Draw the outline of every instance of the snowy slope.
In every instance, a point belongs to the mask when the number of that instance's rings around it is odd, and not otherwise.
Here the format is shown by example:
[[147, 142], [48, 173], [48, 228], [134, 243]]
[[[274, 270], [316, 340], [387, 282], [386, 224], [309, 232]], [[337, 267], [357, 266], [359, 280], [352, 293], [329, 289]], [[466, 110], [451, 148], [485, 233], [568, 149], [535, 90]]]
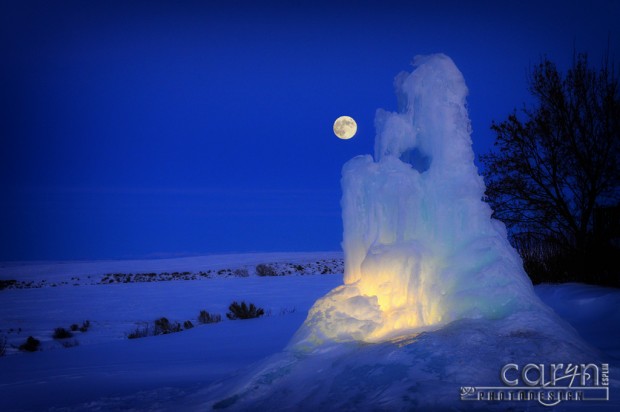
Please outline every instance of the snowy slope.
[[[7, 356], [0, 358], [0, 410], [45, 410], [49, 407], [70, 405], [104, 397], [126, 395], [139, 391], [167, 386], [184, 387], [211, 381], [283, 348], [304, 319], [308, 309], [316, 299], [341, 282], [341, 275], [310, 275], [306, 273], [272, 277], [240, 277], [223, 275], [189, 281], [115, 284], [97, 284], [96, 280], [111, 271], [137, 272], [182, 270], [194, 272], [246, 266], [251, 270], [257, 263], [268, 263], [279, 269], [288, 268], [290, 263], [315, 268], [319, 274], [327, 267], [336, 269], [342, 266], [341, 253], [320, 253], [231, 255], [148, 261], [89, 262], [27, 265], [5, 265], [0, 272], [0, 279], [28, 278], [37, 282], [44, 281], [49, 286], [20, 289], [7, 289], [0, 291], [0, 335], [8, 338]], [[268, 315], [258, 320], [231, 321], [199, 326], [181, 333], [131, 340], [125, 336], [135, 328], [161, 317], [180, 322], [190, 320], [196, 325], [200, 309], [224, 315], [233, 300], [252, 302], [265, 309]], [[85, 321], [91, 321], [91, 328], [85, 333], [77, 332], [68, 342], [78, 341], [78, 346], [67, 348], [51, 337], [54, 329]], [[43, 350], [35, 353], [18, 352], [17, 347], [31, 335], [41, 340]], [[81, 278], [66, 284], [61, 282], [68, 277]], [[30, 396], [35, 388], [37, 396]]]
[[620, 360], [620, 290], [582, 284], [571, 283], [558, 285], [543, 284], [535, 287], [536, 294], [561, 317], [569, 322], [579, 333], [586, 340], [611, 357]]
[[[495, 320], [475, 319], [461, 319], [436, 330], [376, 344], [366, 344], [359, 342], [325, 343], [305, 351], [292, 345], [251, 370], [226, 381], [221, 387], [206, 388], [185, 405], [189, 409], [215, 408], [233, 411], [255, 411], [274, 410], [283, 411], [306, 410], [348, 411], [469, 410], [549, 410], [538, 402], [463, 402], [458, 397], [459, 389], [464, 386], [502, 386], [499, 378], [500, 368], [508, 363], [549, 365], [553, 363], [574, 364], [609, 363], [612, 371], [620, 365], [617, 359], [594, 348], [595, 341], [585, 342], [561, 320], [541, 313], [515, 316]], [[610, 402], [561, 402], [553, 410], [619, 410], [620, 381], [612, 375], [610, 385]], [[618, 323], [617, 319], [589, 319], [599, 323], [598, 328], [612, 327]], [[606, 345], [618, 347], [618, 341]]]

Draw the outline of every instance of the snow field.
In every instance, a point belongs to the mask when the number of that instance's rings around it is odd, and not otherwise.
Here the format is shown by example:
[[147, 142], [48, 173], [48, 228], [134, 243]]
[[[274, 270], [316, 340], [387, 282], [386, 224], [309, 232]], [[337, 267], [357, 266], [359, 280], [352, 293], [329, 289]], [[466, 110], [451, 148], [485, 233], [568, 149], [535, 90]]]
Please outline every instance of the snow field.
[[[22, 332], [9, 334], [11, 344], [22, 343], [29, 334], [43, 340], [43, 350], [35, 353], [17, 353], [0, 358], [0, 411], [43, 410], [180, 410], [205, 410], [209, 401], [220, 386], [217, 382], [231, 376], [226, 382], [241, 381], [249, 369], [272, 367], [271, 360], [285, 348], [302, 323], [315, 300], [343, 282], [340, 275], [290, 276], [276, 277], [227, 277], [188, 281], [52, 287], [33, 289], [12, 289], [0, 291], [0, 335], [10, 328], [22, 327]], [[354, 347], [325, 345], [325, 359], [315, 358], [293, 378], [301, 383], [308, 374], [320, 377], [319, 381], [334, 384], [329, 400], [346, 409], [347, 405], [337, 403], [343, 391], [355, 392], [354, 382], [362, 391], [372, 392], [373, 388], [384, 388], [378, 403], [389, 406], [391, 398], [404, 389], [391, 381], [395, 377], [414, 386], [409, 394], [428, 404], [452, 393], [455, 385], [481, 383], [485, 373], [497, 373], [484, 356], [500, 351], [495, 346], [515, 345], [513, 352], [524, 359], [525, 353], [535, 359], [538, 339], [501, 333], [501, 327], [490, 328], [488, 322], [467, 321], [450, 325], [442, 330], [394, 343]], [[579, 284], [535, 286], [537, 295], [575, 328], [587, 343], [601, 350], [601, 356], [611, 362], [612, 375], [619, 365], [620, 341], [617, 330], [620, 323], [620, 291]], [[202, 325], [179, 333], [129, 340], [125, 336], [135, 325], [164, 316], [173, 321], [195, 320], [201, 308], [219, 314], [226, 320], [216, 324]], [[246, 300], [271, 311], [271, 315], [252, 320], [230, 321], [225, 319], [226, 307], [234, 300]], [[93, 324], [87, 333], [76, 332], [77, 347], [65, 348], [51, 338], [54, 328], [80, 322], [87, 319]], [[471, 382], [446, 381], [454, 369], [469, 371]], [[48, 278], [53, 279], [63, 272], [64, 265], [50, 265]], [[165, 270], [166, 262], [160, 260], [158, 270]], [[603, 404], [611, 410], [618, 404]], [[259, 262], [271, 261], [260, 257]]]
[[[283, 349], [304, 320], [308, 310], [314, 301], [342, 281], [341, 275], [291, 275], [272, 277], [217, 277], [203, 280], [49, 287], [0, 290], [0, 335], [8, 336], [7, 356], [0, 358], [0, 411], [47, 410], [51, 407], [68, 407], [90, 401], [108, 402], [141, 392], [170, 387], [172, 392], [181, 393], [189, 387], [207, 384]], [[129, 340], [125, 336], [135, 328], [161, 317], [182, 323], [189, 319], [196, 327], [177, 333]], [[226, 319], [227, 306], [234, 300], [251, 302], [265, 309], [267, 315], [259, 319], [232, 321]], [[74, 337], [65, 341], [78, 341], [78, 346], [65, 348], [51, 336], [55, 327], [69, 328], [72, 323], [80, 324], [87, 319], [92, 325], [87, 332], [75, 332]], [[42, 341], [42, 350], [34, 353], [19, 352], [16, 348], [31, 335]], [[199, 325], [197, 317], [201, 309], [220, 314], [224, 321], [215, 324]], [[66, 275], [66, 265], [49, 265], [47, 279], [54, 280]], [[167, 270], [171, 262], [159, 261], [156, 268], [153, 261], [148, 269]], [[97, 270], [97, 264], [93, 263], [94, 272], [107, 273], [109, 266]], [[261, 256], [259, 262], [270, 262], [269, 256]], [[297, 264], [307, 264], [307, 260], [297, 257]], [[204, 266], [193, 266], [188, 260], [191, 271]], [[136, 269], [137, 262], [125, 262]], [[292, 257], [284, 254], [279, 261]]]

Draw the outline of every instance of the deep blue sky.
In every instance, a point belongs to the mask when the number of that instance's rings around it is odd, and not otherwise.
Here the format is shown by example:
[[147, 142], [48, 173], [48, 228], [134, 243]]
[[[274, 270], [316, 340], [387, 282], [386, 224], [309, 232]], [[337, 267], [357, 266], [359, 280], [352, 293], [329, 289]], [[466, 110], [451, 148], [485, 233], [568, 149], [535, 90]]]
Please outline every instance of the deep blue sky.
[[[392, 80], [401, 70], [410, 70], [413, 55], [446, 52], [462, 71], [470, 90], [469, 105], [476, 154], [487, 151], [492, 146], [491, 120], [500, 120], [527, 100], [526, 72], [544, 53], [564, 69], [571, 61], [573, 48], [588, 52], [597, 64], [610, 38], [615, 59], [620, 58], [620, 1], [515, 1], [305, 2], [293, 5], [288, 2], [41, 1], [3, 1], [0, 6], [0, 260], [101, 259], [251, 251], [339, 250], [342, 231], [339, 202], [341, 166], [352, 156], [373, 152], [375, 109], [396, 109]], [[352, 115], [360, 125], [358, 135], [350, 141], [338, 141], [331, 129], [336, 116]]]

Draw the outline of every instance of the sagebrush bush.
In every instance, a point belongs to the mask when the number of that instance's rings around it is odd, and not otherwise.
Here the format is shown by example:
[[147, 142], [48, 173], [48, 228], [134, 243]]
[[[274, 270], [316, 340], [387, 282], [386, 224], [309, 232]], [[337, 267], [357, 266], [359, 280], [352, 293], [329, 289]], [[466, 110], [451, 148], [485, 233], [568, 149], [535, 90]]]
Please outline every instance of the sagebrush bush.
[[89, 320], [85, 320], [82, 324], [79, 329], [81, 332], [85, 332], [89, 330], [90, 326], [90, 322]]
[[178, 322], [170, 322], [167, 318], [163, 317], [158, 319], [154, 321], [154, 335], [159, 335], [173, 333], [182, 331], [181, 326]]
[[144, 326], [138, 326], [131, 332], [127, 334], [127, 338], [130, 339], [134, 339], [146, 337], [149, 335], [149, 326], [147, 322]]
[[89, 320], [85, 320], [82, 324], [83, 325], [79, 325], [75, 323], [70, 326], [70, 331], [74, 332], [78, 331], [83, 332], [87, 332], [90, 327], [90, 322]]
[[229, 307], [229, 311], [226, 315], [228, 319], [232, 320], [257, 318], [265, 314], [264, 309], [256, 307], [253, 303], [247, 304], [244, 300], [240, 303], [234, 301]]
[[56, 328], [55, 328], [53, 336], [54, 339], [65, 339], [70, 338], [74, 335], [72, 333], [64, 328], [60, 327]]
[[270, 265], [264, 264], [260, 264], [256, 266], [256, 274], [259, 276], [277, 276], [277, 273], [274, 267]]
[[22, 351], [33, 352], [37, 351], [40, 345], [40, 341], [31, 336], [29, 336], [26, 341], [26, 342], [19, 346], [19, 350]]
[[189, 320], [186, 320], [183, 325], [183, 328], [186, 329], [190, 329], [194, 327], [193, 323]]
[[[148, 323], [144, 322], [143, 326], [138, 326], [131, 332], [127, 334], [127, 339], [133, 339], [146, 337], [151, 335], [155, 336], [168, 334], [182, 331], [183, 329], [179, 322], [172, 322], [164, 317], [154, 320], [152, 333]], [[189, 320], [184, 323], [186, 329], [192, 328], [194, 326]]]
[[0, 280], [0, 290], [4, 290], [3, 289], [15, 286], [17, 283], [17, 281], [15, 280]]
[[205, 310], [201, 310], [199, 315], [198, 318], [198, 322], [202, 324], [216, 323], [221, 321], [221, 315], [217, 314], [211, 314], [207, 311]]

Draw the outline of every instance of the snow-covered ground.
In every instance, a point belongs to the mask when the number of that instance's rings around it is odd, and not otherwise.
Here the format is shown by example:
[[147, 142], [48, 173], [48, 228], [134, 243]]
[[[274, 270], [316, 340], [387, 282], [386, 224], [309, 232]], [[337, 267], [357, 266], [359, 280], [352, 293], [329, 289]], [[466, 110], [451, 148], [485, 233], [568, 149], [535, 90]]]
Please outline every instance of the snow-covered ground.
[[[0, 289], [0, 335], [7, 338], [7, 354], [0, 358], [0, 411], [44, 410], [171, 410], [180, 404], [190, 409], [205, 410], [205, 405], [200, 406], [201, 394], [215, 383], [283, 350], [295, 332], [300, 327], [313, 303], [342, 282], [342, 274], [319, 274], [342, 269], [342, 255], [338, 253], [212, 255], [211, 256], [164, 260], [0, 265], [0, 279], [33, 282], [32, 287]], [[612, 378], [620, 362], [620, 291], [581, 284], [539, 285], [534, 289], [541, 299], [574, 327], [585, 341], [602, 352], [602, 357], [610, 362]], [[107, 273], [141, 273], [184, 272], [197, 273], [211, 273], [188, 280], [118, 283], [99, 283]], [[181, 323], [189, 319], [196, 327], [181, 332], [138, 339], [127, 339], [127, 333], [162, 316]], [[267, 310], [267, 316], [253, 320], [232, 321], [225, 318], [228, 305], [234, 300], [251, 302]], [[88, 319], [91, 325], [86, 332], [75, 332], [66, 349], [60, 340], [52, 339], [54, 328], [79, 324]], [[32, 353], [21, 352], [16, 349], [30, 335], [42, 341], [42, 350]], [[196, 318], [201, 310], [221, 314], [224, 319], [221, 323], [199, 325]], [[255, 265], [266, 262], [287, 276], [261, 277], [255, 274]], [[444, 328], [455, 348], [437, 347], [437, 351], [458, 350], [459, 329]], [[233, 276], [234, 270], [244, 267], [250, 276]], [[427, 397], [433, 397], [435, 388], [424, 389]], [[611, 399], [620, 396], [612, 387]], [[603, 403], [611, 408], [618, 403]], [[588, 411], [591, 403], [581, 405]], [[427, 339], [427, 344], [441, 342]]]

